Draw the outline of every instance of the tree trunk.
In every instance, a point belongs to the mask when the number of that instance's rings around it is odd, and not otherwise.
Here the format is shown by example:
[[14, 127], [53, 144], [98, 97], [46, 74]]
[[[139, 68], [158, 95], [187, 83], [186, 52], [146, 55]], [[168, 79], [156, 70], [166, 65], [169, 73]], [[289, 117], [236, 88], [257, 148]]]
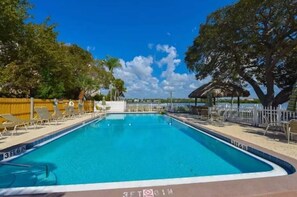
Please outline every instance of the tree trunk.
[[286, 102], [289, 101], [290, 97], [291, 93], [292, 95], [293, 87], [289, 87], [291, 88], [286, 88], [280, 91], [277, 96], [273, 99], [272, 105], [273, 107], [277, 107], [277, 106]]

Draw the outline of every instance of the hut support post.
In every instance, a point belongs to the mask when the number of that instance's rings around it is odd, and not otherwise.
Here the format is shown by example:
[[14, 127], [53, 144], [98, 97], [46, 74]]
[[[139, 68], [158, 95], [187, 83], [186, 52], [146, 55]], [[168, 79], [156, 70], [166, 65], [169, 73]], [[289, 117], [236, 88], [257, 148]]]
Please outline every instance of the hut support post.
[[195, 98], [195, 108], [197, 105], [197, 98]]

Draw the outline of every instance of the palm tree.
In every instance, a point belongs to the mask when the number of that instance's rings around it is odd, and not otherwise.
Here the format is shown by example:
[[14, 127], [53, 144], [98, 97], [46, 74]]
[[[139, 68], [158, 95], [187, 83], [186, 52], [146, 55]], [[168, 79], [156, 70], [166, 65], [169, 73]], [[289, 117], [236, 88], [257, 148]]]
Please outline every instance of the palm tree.
[[[111, 74], [112, 76], [113, 74], [113, 70], [116, 68], [118, 68], [122, 66], [118, 58], [113, 57], [109, 56], [107, 56], [106, 59], [103, 60], [99, 63], [103, 66], [107, 67], [108, 69]], [[111, 84], [109, 88], [110, 90], [110, 100], [112, 100], [112, 86]], [[114, 80], [114, 77], [111, 82], [112, 84]]]
[[115, 79], [113, 85], [114, 83], [115, 91], [115, 100], [119, 100], [118, 99], [121, 95], [125, 95], [122, 93], [126, 92], [126, 88], [124, 86], [124, 81], [120, 79]]
[[118, 58], [113, 57], [109, 56], [107, 56], [105, 60], [103, 60], [104, 67], [105, 65], [112, 74], [113, 74], [113, 70], [116, 68], [118, 68], [122, 66]]

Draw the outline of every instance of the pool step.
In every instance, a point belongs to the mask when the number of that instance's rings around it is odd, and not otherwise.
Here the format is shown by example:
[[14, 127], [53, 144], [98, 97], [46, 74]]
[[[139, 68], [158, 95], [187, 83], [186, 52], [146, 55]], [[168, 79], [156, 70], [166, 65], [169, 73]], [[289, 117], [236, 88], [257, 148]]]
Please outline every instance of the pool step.
[[50, 171], [47, 177], [46, 173], [39, 171], [41, 170], [35, 171], [29, 171], [25, 170], [23, 171], [19, 171], [14, 173], [2, 175], [0, 177], [1, 181], [0, 184], [0, 188], [6, 188], [23, 187], [42, 186], [56, 185], [57, 181], [55, 174], [51, 172]]
[[36, 182], [36, 175], [34, 173], [30, 172], [27, 171], [26, 173], [25, 171], [23, 172], [14, 173], [15, 177], [13, 182], [8, 187], [23, 187], [34, 186]]
[[14, 174], [3, 174], [5, 175], [0, 175], [0, 180], [1, 180], [0, 184], [0, 188], [7, 188], [11, 187], [11, 186], [15, 180], [15, 178], [16, 178]]
[[35, 185], [36, 186], [45, 186], [56, 185], [57, 183], [57, 179], [55, 174], [51, 172], [50, 171], [48, 177], [46, 177], [46, 174], [41, 174], [36, 177], [37, 179]]

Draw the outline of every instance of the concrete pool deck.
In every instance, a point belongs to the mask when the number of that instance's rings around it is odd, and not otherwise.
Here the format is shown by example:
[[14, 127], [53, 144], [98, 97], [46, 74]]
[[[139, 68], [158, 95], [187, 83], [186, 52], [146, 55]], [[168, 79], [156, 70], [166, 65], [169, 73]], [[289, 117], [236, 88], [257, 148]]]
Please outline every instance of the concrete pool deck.
[[[91, 119], [94, 118], [94, 114], [84, 114], [84, 115], [77, 117], [69, 119], [62, 120], [57, 122], [57, 125], [54, 121], [49, 124], [48, 123], [41, 125], [37, 125], [37, 128], [33, 127], [35, 126], [30, 126], [27, 131], [22, 127], [21, 128], [17, 128], [17, 134], [13, 131], [9, 130], [9, 133], [0, 138], [0, 151], [9, 147], [33, 140], [49, 134], [51, 134], [71, 126]], [[11, 135], [11, 132], [13, 132], [13, 135]], [[102, 114], [98, 114], [96, 115], [100, 115]]]
[[188, 121], [192, 123], [197, 126], [212, 130], [216, 132], [243, 140], [259, 146], [287, 156], [292, 158], [297, 159], [297, 143], [293, 140], [288, 143], [286, 138], [284, 134], [279, 132], [274, 132], [268, 131], [265, 137], [264, 134], [265, 130], [262, 128], [254, 127], [246, 125], [239, 124], [228, 122], [217, 123], [215, 122], [210, 122], [197, 119], [195, 115], [185, 114], [168, 114], [179, 119], [183, 121]]
[[[225, 181], [206, 183], [198, 183], [178, 185], [173, 185], [153, 187], [143, 188], [114, 189], [106, 190], [99, 190], [76, 192], [54, 193], [49, 194], [31, 195], [34, 196], [71, 196], [121, 197], [155, 197], [166, 196], [171, 197], [220, 196], [297, 196], [297, 176], [296, 173], [285, 176], [239, 180]], [[287, 144], [284, 136], [271, 134], [266, 137], [262, 135], [263, 129], [229, 123], [224, 123], [223, 125], [215, 126], [203, 121], [197, 120], [192, 116], [185, 114], [170, 114], [174, 117], [185, 122], [191, 122], [192, 124], [197, 124], [197, 127], [204, 127], [228, 137], [237, 141], [243, 142], [247, 145], [282, 159], [297, 167], [297, 147], [296, 143]], [[39, 129], [36, 129], [36, 132], [43, 132], [34, 135], [35, 129], [30, 130], [34, 134], [24, 133], [20, 135], [7, 138], [4, 142], [0, 144], [0, 150], [11, 146], [17, 144], [25, 142], [42, 136], [50, 132], [54, 132], [72, 125], [81, 122], [91, 119], [91, 116], [85, 116], [74, 120], [70, 120], [58, 126], [54, 125]], [[54, 128], [54, 130], [48, 129], [52, 127]], [[32, 196], [30, 195], [22, 195], [25, 196]], [[12, 138], [18, 138], [13, 140]]]

